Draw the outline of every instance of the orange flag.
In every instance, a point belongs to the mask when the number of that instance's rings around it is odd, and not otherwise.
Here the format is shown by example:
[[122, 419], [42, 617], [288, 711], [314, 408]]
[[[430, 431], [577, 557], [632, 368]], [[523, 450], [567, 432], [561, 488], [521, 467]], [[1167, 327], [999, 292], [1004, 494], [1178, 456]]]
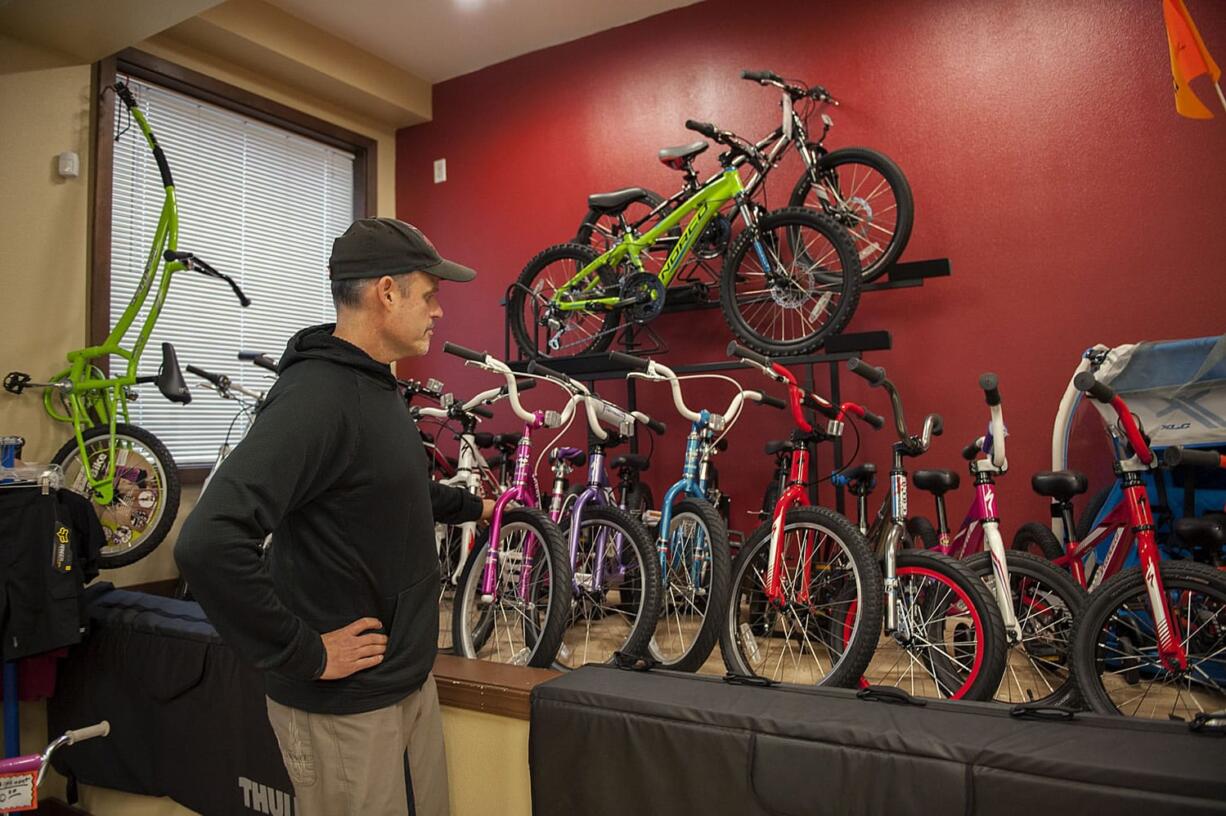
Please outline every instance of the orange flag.
[[1199, 99], [1187, 84], [1191, 79], [1208, 74], [1216, 85], [1221, 75], [1220, 69], [1209, 54], [1182, 0], [1163, 0], [1163, 10], [1169, 49], [1177, 112], [1185, 117], [1199, 119], [1213, 118], [1213, 114]]

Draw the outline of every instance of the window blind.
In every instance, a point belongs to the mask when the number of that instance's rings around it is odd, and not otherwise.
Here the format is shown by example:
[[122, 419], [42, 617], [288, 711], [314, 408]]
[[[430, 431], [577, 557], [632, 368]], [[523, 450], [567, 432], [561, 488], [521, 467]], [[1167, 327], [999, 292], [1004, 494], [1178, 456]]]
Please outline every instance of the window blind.
[[[247, 387], [266, 392], [273, 375], [235, 357], [240, 350], [259, 351], [278, 358], [290, 336], [303, 327], [335, 320], [326, 274], [331, 243], [353, 220], [354, 154], [128, 76], [129, 83], [171, 165], [179, 207], [179, 250], [191, 251], [236, 280], [253, 302], [244, 310], [226, 283], [188, 271], [177, 272], [140, 364], [139, 375], [157, 374], [163, 340], [173, 343], [194, 397], [189, 405], [170, 404], [152, 385], [139, 387], [140, 399], [129, 404], [131, 421], [151, 431], [165, 443], [180, 466], [212, 463], [223, 440], [237, 441], [246, 429], [234, 403], [198, 386], [201, 381], [185, 371], [188, 364], [225, 375]], [[164, 198], [157, 167], [141, 133], [117, 103], [115, 132], [122, 134], [114, 146], [110, 318], [114, 327], [137, 289]], [[156, 282], [139, 317], [120, 345], [131, 349], [156, 293]], [[112, 370], [127, 363], [113, 357]]]

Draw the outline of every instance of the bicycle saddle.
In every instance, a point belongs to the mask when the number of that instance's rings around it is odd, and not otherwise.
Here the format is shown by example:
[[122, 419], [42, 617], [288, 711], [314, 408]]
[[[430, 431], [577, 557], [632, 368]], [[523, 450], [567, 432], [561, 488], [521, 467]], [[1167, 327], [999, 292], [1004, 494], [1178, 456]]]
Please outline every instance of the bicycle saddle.
[[649, 461], [646, 456], [635, 454], [627, 454], [617, 456], [611, 460], [611, 466], [616, 469], [627, 468], [637, 472], [642, 472], [648, 469], [649, 465]]
[[647, 197], [647, 191], [640, 187], [634, 187], [608, 193], [594, 194], [588, 197], [589, 208], [600, 213], [611, 215], [615, 215], [625, 210], [628, 205], [634, 202]]
[[930, 492], [939, 497], [945, 493], [958, 487], [960, 482], [960, 477], [955, 471], [944, 469], [932, 469], [930, 470], [916, 470], [913, 475], [913, 481], [916, 488]]
[[522, 438], [522, 432], [512, 432], [508, 433], [497, 434], [493, 438], [493, 446], [506, 453], [513, 453], [516, 447]]
[[849, 482], [859, 481], [866, 482], [871, 481], [875, 478], [876, 468], [875, 463], [863, 463], [847, 469], [842, 472], [842, 476]]
[[794, 443], [789, 440], [772, 440], [767, 442], [764, 448], [764, 452], [768, 455], [772, 455], [784, 452], [789, 452], [795, 449]]
[[184, 380], [174, 347], [170, 342], [162, 342], [162, 364], [155, 381], [156, 386], [166, 399], [172, 402], [186, 404], [191, 403], [192, 395]]
[[1226, 514], [1220, 513], [1212, 513], [1201, 517], [1176, 519], [1174, 523], [1174, 530], [1179, 539], [1191, 545], [1215, 549], [1226, 546]]
[[571, 447], [560, 447], [552, 450], [550, 454], [550, 462], [564, 461], [576, 467], [581, 467], [586, 464], [587, 458], [586, 452], [580, 449]]
[[1039, 495], [1055, 499], [1060, 502], [1068, 502], [1073, 496], [1085, 493], [1087, 489], [1087, 480], [1084, 474], [1072, 471], [1065, 470], [1061, 471], [1049, 471], [1036, 473], [1032, 477], [1032, 486], [1035, 492]]
[[686, 145], [662, 148], [658, 154], [659, 160], [669, 168], [679, 170], [683, 169], [687, 161], [707, 150], [709, 146], [708, 142], [699, 140]]

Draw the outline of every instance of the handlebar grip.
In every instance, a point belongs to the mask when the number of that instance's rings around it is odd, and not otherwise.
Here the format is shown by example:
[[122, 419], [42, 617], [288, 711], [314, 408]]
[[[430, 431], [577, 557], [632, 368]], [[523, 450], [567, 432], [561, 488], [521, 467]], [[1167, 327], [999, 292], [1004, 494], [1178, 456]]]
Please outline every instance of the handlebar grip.
[[762, 394], [760, 404], [783, 410], [788, 408], [787, 403], [767, 394]]
[[218, 388], [222, 387], [223, 376], [209, 372], [194, 365], [189, 364], [186, 368], [188, 372], [208, 381]]
[[1093, 399], [1105, 403], [1110, 403], [1115, 397], [1115, 392], [1107, 385], [1096, 380], [1093, 373], [1089, 371], [1083, 371], [1075, 376], [1073, 381], [1074, 387], [1078, 390], [1089, 394]]
[[658, 435], [664, 435], [667, 430], [666, 424], [658, 420], [656, 420], [642, 413], [642, 419], [637, 420], [644, 424], [652, 431]]
[[830, 405], [824, 403], [811, 394], [805, 393], [802, 401], [802, 405], [814, 410], [830, 419], [838, 419], [840, 413], [838, 406]]
[[565, 375], [550, 368], [534, 360], [529, 363], [527, 369], [528, 373], [546, 376], [556, 380], [564, 384], [568, 383], [570, 378]]
[[961, 453], [963, 459], [970, 461], [974, 460], [980, 451], [980, 447], [977, 441], [973, 441], [964, 447]]
[[474, 362], [484, 363], [488, 355], [485, 353], [475, 351], [448, 341], [444, 343], [443, 352]]
[[516, 384], [516, 388], [519, 393], [536, 387], [537, 381], [533, 379], [517, 379]]
[[780, 81], [778, 75], [770, 71], [760, 71], [742, 70], [740, 78], [761, 83], [765, 81]]
[[620, 352], [614, 351], [608, 353], [608, 358], [611, 363], [633, 370], [646, 372], [651, 362], [645, 358], [627, 354]]
[[693, 120], [687, 120], [685, 124], [686, 128], [699, 133], [711, 139], [717, 139], [718, 130], [712, 123]]
[[476, 406], [470, 410], [470, 413], [489, 419], [493, 418], [494, 414], [490, 409], [483, 406]]
[[110, 731], [110, 726], [109, 721], [104, 720], [94, 725], [80, 729], [67, 731], [65, 735], [68, 739], [69, 744], [73, 744], [97, 737], [103, 737], [108, 735]]
[[875, 429], [880, 429], [884, 426], [885, 422], [883, 417], [865, 409], [862, 419]]
[[987, 404], [994, 407], [1000, 404], [1001, 400], [998, 388], [998, 378], [993, 372], [983, 373], [979, 379], [979, 386], [984, 391]]
[[240, 351], [238, 354], [238, 359], [252, 362], [252, 363], [273, 373], [277, 373], [277, 363], [263, 353], [255, 352], [246, 352]]
[[933, 419], [932, 428], [932, 436], [939, 436], [943, 434], [943, 420], [940, 414], [932, 414], [930, 415]]
[[886, 381], [886, 373], [884, 368], [869, 365], [859, 358], [853, 358], [848, 361], [848, 367], [851, 372], [856, 374], [869, 382], [871, 386], [877, 387]]
[[732, 340], [727, 347], [726, 352], [729, 357], [738, 358], [751, 361], [761, 366], [770, 368], [771, 364], [771, 360], [767, 357], [744, 347]]
[[247, 351], [240, 350], [237, 354], [237, 359], [241, 361], [254, 361], [265, 355], [261, 352]]
[[1226, 468], [1226, 456], [1214, 450], [1196, 449], [1173, 446], [1165, 449], [1163, 456], [1164, 464], [1168, 467], [1184, 466], [1208, 468]]

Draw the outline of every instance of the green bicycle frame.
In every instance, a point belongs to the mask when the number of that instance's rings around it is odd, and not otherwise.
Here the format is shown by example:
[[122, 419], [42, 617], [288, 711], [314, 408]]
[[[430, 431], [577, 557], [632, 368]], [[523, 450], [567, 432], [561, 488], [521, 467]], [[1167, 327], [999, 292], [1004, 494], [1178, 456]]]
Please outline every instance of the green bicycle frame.
[[628, 234], [615, 246], [587, 265], [556, 291], [550, 303], [561, 311], [608, 310], [615, 308], [621, 301], [620, 296], [582, 297], [583, 293], [591, 292], [600, 282], [598, 270], [605, 267], [615, 267], [627, 258], [640, 271], [644, 271], [639, 256], [666, 233], [674, 228], [689, 214], [694, 213], [657, 275], [665, 287], [675, 278], [684, 259], [706, 226], [727, 202], [737, 197], [745, 189], [736, 168], [727, 168], [715, 179], [694, 194], [654, 227], [640, 236]]
[[[115, 432], [118, 414], [128, 419], [126, 389], [136, 384], [139, 361], [168, 294], [172, 274], [187, 267], [180, 261], [166, 261], [158, 286], [158, 291], [131, 351], [120, 346], [148, 297], [167, 250], [177, 250], [179, 226], [177, 203], [173, 184], [168, 184], [159, 220], [140, 283], [125, 311], [102, 344], [67, 353], [68, 368], [56, 375], [52, 380], [67, 383], [59, 392], [68, 404], [69, 416], [59, 413], [53, 405], [53, 388], [44, 392], [44, 409], [53, 420], [71, 422], [84, 472], [97, 503], [107, 505], [113, 500], [116, 467]], [[100, 475], [91, 467], [83, 437], [83, 431], [94, 426], [95, 422], [109, 424], [108, 468]], [[134, 103], [128, 108], [163, 170], [163, 178], [169, 177], [158, 143], [142, 111]], [[92, 360], [116, 354], [128, 362], [123, 376], [103, 377]]]

